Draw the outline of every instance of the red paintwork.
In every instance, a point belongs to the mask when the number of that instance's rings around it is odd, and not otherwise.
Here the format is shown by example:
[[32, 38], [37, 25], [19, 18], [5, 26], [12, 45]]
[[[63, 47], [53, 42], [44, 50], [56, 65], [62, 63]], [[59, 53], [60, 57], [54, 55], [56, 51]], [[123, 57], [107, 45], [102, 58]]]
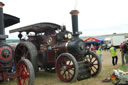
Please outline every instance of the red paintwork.
[[17, 65], [17, 70], [16, 71], [17, 75], [22, 75], [19, 77], [17, 77], [17, 81], [18, 85], [29, 85], [29, 73], [27, 69], [27, 67], [25, 63], [21, 63], [21, 65], [20, 63], [18, 67]]
[[[0, 48], [0, 56], [1, 54], [0, 58], [2, 60], [7, 61], [11, 59], [12, 57], [12, 52], [11, 48], [10, 48], [7, 46], [2, 46], [4, 47]], [[2, 57], [2, 53], [1, 55], [2, 51], [5, 49], [8, 49], [10, 53], [10, 56], [7, 58]]]
[[[67, 42], [68, 41], [65, 41], [61, 43], [57, 43], [56, 39], [56, 35], [54, 34], [49, 34], [51, 35], [46, 35], [48, 36], [44, 35], [32, 36], [28, 36], [29, 39], [28, 40], [33, 42], [33, 44], [37, 47], [38, 51], [38, 55], [39, 57], [38, 57], [41, 63], [42, 59], [41, 61], [42, 58], [40, 57], [43, 57], [42, 54], [42, 49], [46, 51], [47, 61], [49, 64], [54, 63], [55, 65], [56, 61], [56, 55], [57, 57], [56, 52], [60, 50], [60, 51], [65, 52], [67, 51], [67, 47], [65, 47]], [[48, 45], [49, 44], [48, 41], [51, 40], [50, 47]], [[40, 46], [42, 43], [43, 47]], [[49, 47], [50, 48], [52, 49], [50, 51]]]
[[[8, 72], [4, 71], [7, 70], [9, 67], [10, 71], [12, 67], [12, 62], [8, 63], [10, 64], [4, 64], [0, 63], [0, 80], [3, 81], [10, 79], [8, 80], [13, 79], [15, 79], [17, 76], [17, 74], [10, 72], [6, 71]], [[13, 56], [12, 53], [12, 49], [9, 47], [5, 45], [4, 47], [3, 45], [0, 49], [0, 59], [4, 61], [9, 61], [12, 57]], [[2, 51], [6, 49], [8, 49], [9, 53], [9, 57], [6, 58], [2, 57]], [[15, 47], [17, 46], [12, 46], [13, 49], [17, 48]], [[6, 69], [6, 67], [7, 67], [7, 68]]]
[[100, 41], [98, 39], [91, 37], [90, 37], [86, 39], [85, 42], [92, 41]]
[[10, 79], [15, 79], [17, 76], [18, 75], [14, 73], [2, 72], [0, 74], [0, 80], [3, 81]]
[[16, 46], [11, 46], [15, 51]]
[[[58, 62], [56, 64], [56, 71], [58, 74], [59, 78], [65, 82], [69, 82], [73, 79], [74, 75], [75, 69], [73, 62], [66, 56], [61, 56], [61, 58], [59, 58]], [[69, 78], [69, 76], [70, 76], [70, 77]]]
[[[0, 65], [0, 80], [4, 81], [5, 80], [12, 79], [16, 78], [17, 74], [10, 72], [6, 72], [5, 69], [6, 71], [5, 65], [1, 64]], [[6, 65], [7, 66], [11, 68], [12, 66], [11, 62], [10, 64]]]

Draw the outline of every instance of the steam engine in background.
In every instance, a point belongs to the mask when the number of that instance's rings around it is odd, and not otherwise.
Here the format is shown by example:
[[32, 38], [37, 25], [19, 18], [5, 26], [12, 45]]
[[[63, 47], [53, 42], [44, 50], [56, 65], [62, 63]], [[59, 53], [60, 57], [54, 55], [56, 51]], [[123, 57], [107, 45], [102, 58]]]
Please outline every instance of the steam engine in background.
[[19, 18], [13, 16], [8, 14], [4, 14], [3, 11], [3, 7], [4, 5], [1, 1], [0, 4], [0, 81], [8, 80], [10, 78], [14, 78], [14, 74], [11, 73], [13, 72], [11, 72], [14, 61], [14, 47], [13, 49], [10, 45], [6, 44], [6, 38], [8, 38], [8, 35], [5, 35], [5, 28], [15, 24], [19, 22]]

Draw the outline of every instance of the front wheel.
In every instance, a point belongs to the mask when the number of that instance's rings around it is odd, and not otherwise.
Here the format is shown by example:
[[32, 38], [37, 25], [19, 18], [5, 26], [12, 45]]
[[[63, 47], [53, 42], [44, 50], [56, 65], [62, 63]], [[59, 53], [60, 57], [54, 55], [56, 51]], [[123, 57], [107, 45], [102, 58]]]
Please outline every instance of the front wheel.
[[21, 59], [16, 67], [16, 72], [18, 76], [17, 77], [17, 85], [34, 85], [35, 74], [34, 71], [33, 67], [31, 63], [28, 59]]
[[61, 55], [57, 58], [56, 65], [56, 70], [57, 74], [60, 79], [61, 80], [65, 82], [70, 82], [74, 80], [76, 80], [78, 73], [78, 64], [74, 56], [69, 53], [64, 53], [60, 54]]
[[98, 75], [101, 71], [102, 66], [101, 61], [99, 58], [99, 57], [96, 53], [92, 51], [88, 51], [85, 55], [84, 57], [85, 61], [89, 62], [90, 64], [90, 68], [91, 76], [93, 77]]

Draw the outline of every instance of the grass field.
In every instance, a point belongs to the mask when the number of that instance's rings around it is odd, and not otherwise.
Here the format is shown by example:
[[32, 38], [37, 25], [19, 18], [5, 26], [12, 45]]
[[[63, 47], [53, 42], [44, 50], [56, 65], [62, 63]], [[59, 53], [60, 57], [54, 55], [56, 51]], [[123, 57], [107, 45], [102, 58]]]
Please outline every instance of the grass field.
[[[120, 51], [118, 50], [117, 52], [119, 60], [118, 58], [118, 65], [114, 66], [113, 67], [111, 61], [111, 56], [109, 52], [110, 51], [103, 51], [103, 55], [102, 68], [101, 72], [97, 77], [86, 79], [87, 80], [78, 81], [67, 83], [60, 81], [56, 74], [57, 73], [49, 73], [42, 71], [43, 72], [38, 72], [36, 76], [35, 83], [34, 85], [112, 85], [112, 84], [111, 82], [103, 83], [102, 80], [108, 77], [110, 77], [110, 75], [113, 71], [113, 69], [120, 69], [124, 71], [128, 71], [128, 65], [126, 65], [122, 66], [121, 64], [121, 60]], [[17, 85], [16, 80], [12, 80], [14, 81], [0, 83], [0, 85]]]

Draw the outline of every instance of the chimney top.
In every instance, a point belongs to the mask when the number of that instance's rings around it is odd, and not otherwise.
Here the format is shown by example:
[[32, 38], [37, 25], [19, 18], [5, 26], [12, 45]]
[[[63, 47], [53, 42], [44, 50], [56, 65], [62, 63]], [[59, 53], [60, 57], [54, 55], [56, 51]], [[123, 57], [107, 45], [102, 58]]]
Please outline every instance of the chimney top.
[[78, 15], [79, 11], [77, 10], [73, 10], [69, 13], [72, 15]]
[[0, 3], [0, 8], [4, 8], [3, 7], [5, 4], [1, 2]]

